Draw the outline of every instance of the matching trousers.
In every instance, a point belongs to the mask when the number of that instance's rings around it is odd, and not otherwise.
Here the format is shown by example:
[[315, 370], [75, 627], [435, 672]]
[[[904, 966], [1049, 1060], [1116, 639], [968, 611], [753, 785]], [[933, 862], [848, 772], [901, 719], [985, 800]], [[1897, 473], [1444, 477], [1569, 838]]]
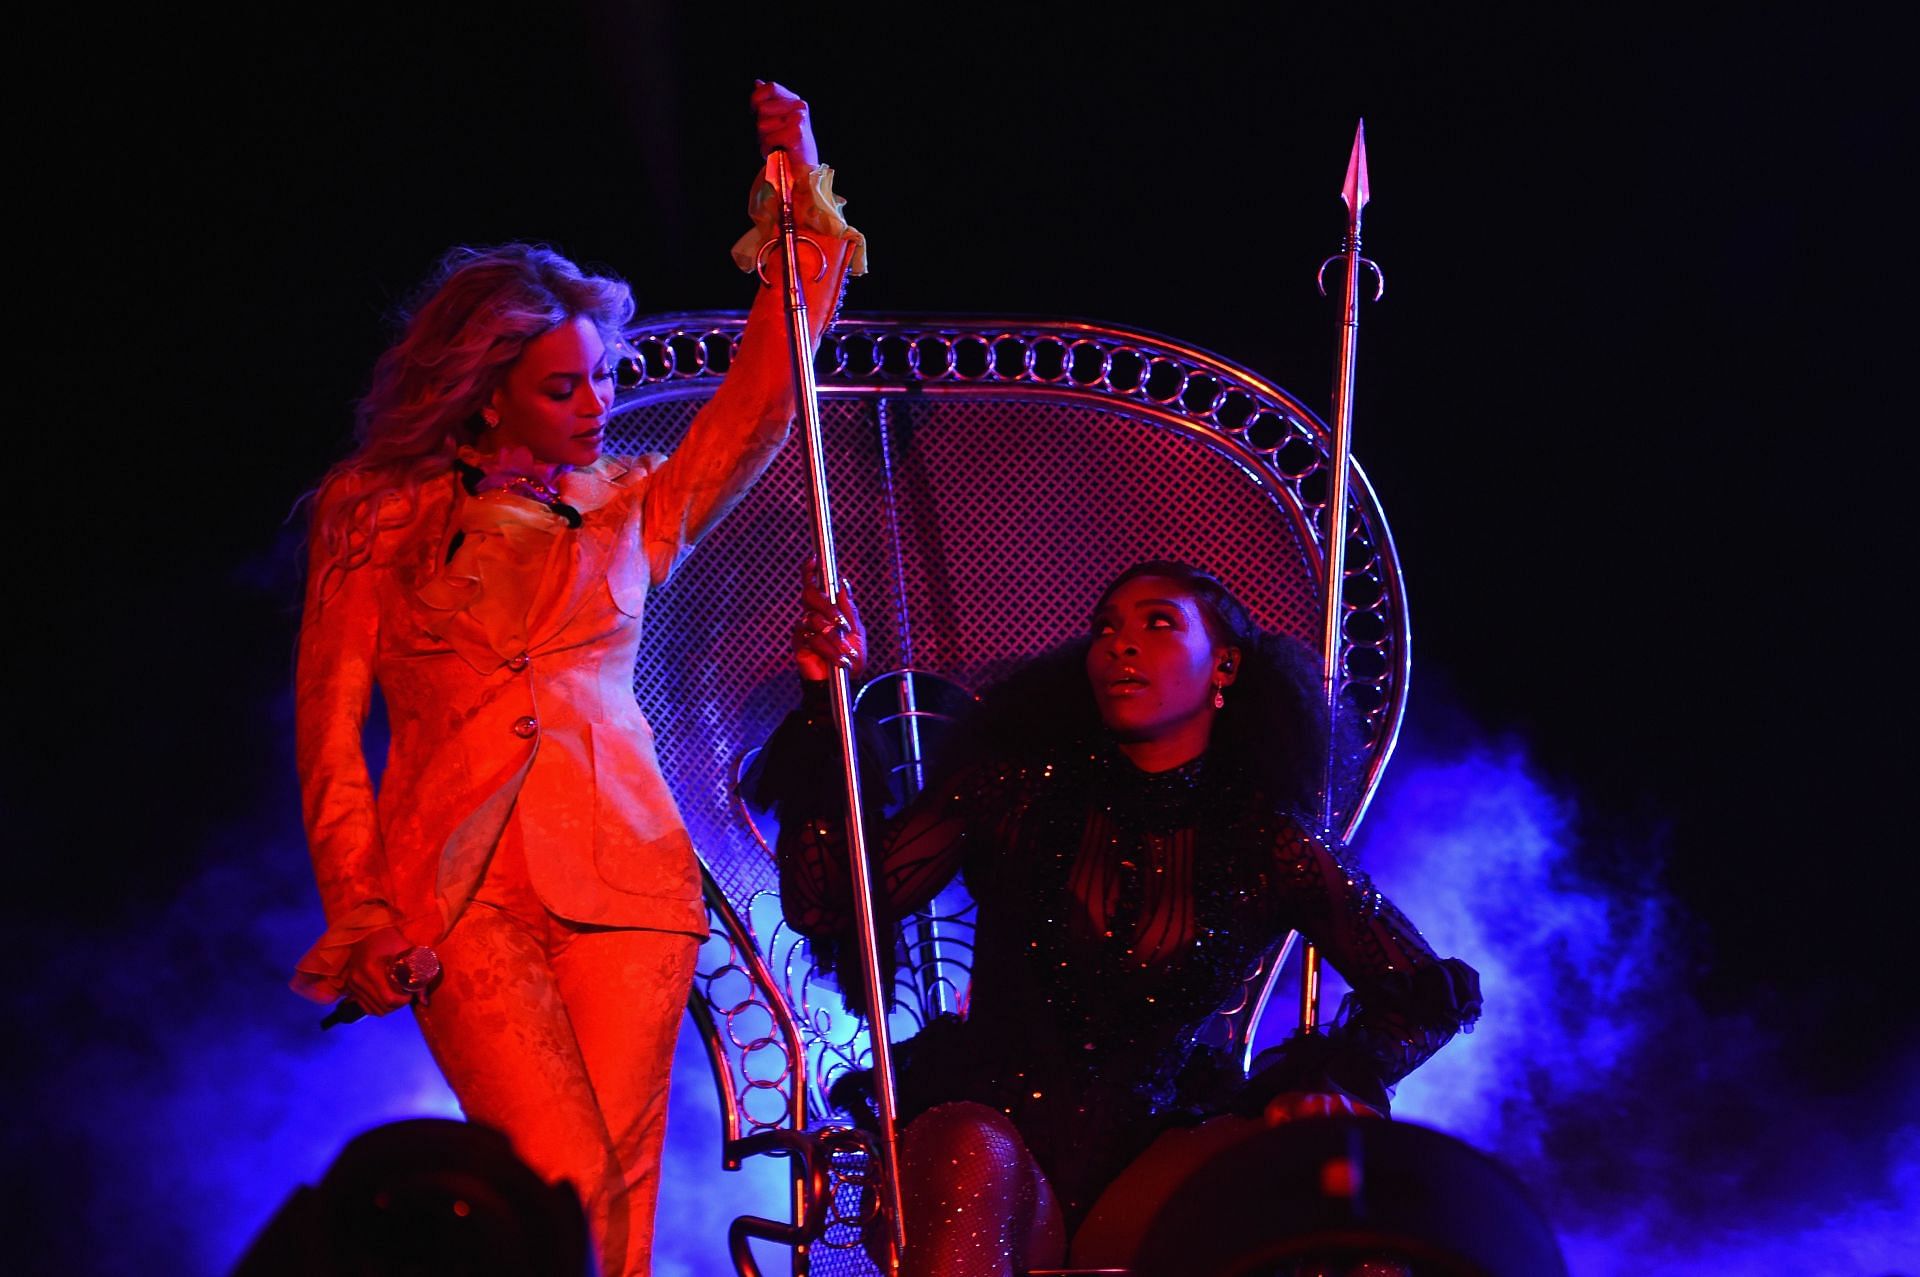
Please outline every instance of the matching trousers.
[[683, 933], [590, 926], [568, 922], [547, 910], [529, 884], [517, 816], [508, 822], [476, 895], [438, 948], [444, 972], [441, 985], [417, 1015], [428, 1046], [469, 1119], [504, 1132], [523, 1161], [551, 1182], [570, 1181], [583, 1201], [605, 1277], [645, 1277], [649, 1272], [671, 1067], [679, 1023], [689, 994], [699, 940]]

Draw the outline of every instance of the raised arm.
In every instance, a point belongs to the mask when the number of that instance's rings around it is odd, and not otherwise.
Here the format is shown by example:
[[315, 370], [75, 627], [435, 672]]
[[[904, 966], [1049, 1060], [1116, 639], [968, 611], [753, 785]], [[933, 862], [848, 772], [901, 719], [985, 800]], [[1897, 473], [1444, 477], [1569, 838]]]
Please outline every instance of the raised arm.
[[1340, 854], [1292, 823], [1284, 822], [1276, 839], [1272, 863], [1273, 902], [1282, 920], [1295, 925], [1321, 948], [1354, 991], [1329, 1033], [1292, 1041], [1257, 1060], [1252, 1091], [1269, 1098], [1280, 1091], [1338, 1089], [1385, 1112], [1386, 1090], [1477, 1019], [1481, 1011], [1477, 974], [1460, 959], [1439, 959], [1408, 919]]
[[[698, 413], [676, 451], [650, 477], [642, 534], [654, 584], [665, 580], [677, 563], [740, 499], [785, 443], [796, 408], [785, 315], [784, 273], [777, 254], [771, 254], [774, 283], [759, 286], [737, 354], [712, 399]], [[785, 150], [795, 171], [796, 220], [824, 257], [819, 277], [804, 280], [812, 351], [834, 315], [847, 274], [865, 273], [865, 240], [840, 217], [841, 200], [832, 193], [832, 170], [819, 164], [806, 103], [777, 84], [760, 83], [752, 94], [763, 156], [775, 148]], [[759, 246], [777, 224], [778, 208], [764, 179], [756, 180], [749, 204], [756, 226], [734, 249], [735, 262], [751, 272]], [[814, 266], [814, 254], [802, 249], [802, 270]]]

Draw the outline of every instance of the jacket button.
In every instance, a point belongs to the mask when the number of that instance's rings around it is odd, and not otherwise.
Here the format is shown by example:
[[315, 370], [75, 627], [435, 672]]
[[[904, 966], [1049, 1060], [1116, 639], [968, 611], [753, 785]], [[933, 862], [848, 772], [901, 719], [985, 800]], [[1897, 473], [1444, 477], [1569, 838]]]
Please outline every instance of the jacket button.
[[537, 731], [537, 720], [531, 716], [523, 716], [513, 721], [512, 730], [515, 735], [523, 739], [533, 738]]
[[523, 671], [530, 663], [530, 658], [527, 653], [523, 652], [511, 658], [506, 662], [507, 668], [514, 672]]

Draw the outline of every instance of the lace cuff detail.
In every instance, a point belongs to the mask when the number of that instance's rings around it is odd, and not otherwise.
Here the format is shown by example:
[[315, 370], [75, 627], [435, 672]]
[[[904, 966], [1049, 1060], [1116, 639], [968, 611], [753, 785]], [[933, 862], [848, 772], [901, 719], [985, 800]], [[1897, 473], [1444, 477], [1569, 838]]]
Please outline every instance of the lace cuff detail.
[[820, 819], [835, 811], [844, 783], [825, 681], [802, 681], [801, 704], [788, 714], [772, 733], [740, 783], [741, 793], [752, 805], [775, 809], [784, 830], [788, 820]]
[[1340, 1093], [1365, 1102], [1386, 1115], [1393, 1085], [1445, 1045], [1458, 1030], [1470, 1031], [1483, 1010], [1477, 972], [1455, 957], [1433, 962], [1370, 990], [1367, 995], [1350, 994], [1330, 1032], [1298, 1035], [1260, 1055], [1235, 1111], [1255, 1116], [1274, 1095], [1293, 1090]]
[[346, 992], [341, 977], [354, 944], [371, 932], [399, 924], [399, 915], [386, 901], [370, 900], [357, 905], [330, 927], [298, 962], [290, 986], [296, 992], [316, 1002], [333, 1002]]
[[[825, 681], [803, 681], [801, 703], [778, 726], [741, 782], [741, 793], [752, 805], [773, 808], [780, 828], [775, 854], [781, 871], [782, 909], [789, 923], [808, 940], [808, 952], [817, 973], [833, 977], [850, 1012], [866, 1014], [857, 943], [850, 934], [854, 919], [845, 825], [845, 776]], [[855, 737], [874, 874], [884, 880], [885, 867], [888, 754], [880, 731], [869, 719], [855, 716]], [[897, 922], [884, 907], [875, 921], [881, 935], [882, 984], [891, 1005]]]
[[[865, 236], [847, 223], [841, 213], [846, 201], [833, 193], [833, 168], [818, 164], [800, 176], [795, 186], [795, 218], [797, 230], [848, 242], [848, 276], [864, 275], [868, 268]], [[731, 251], [734, 262], [744, 272], [754, 273], [758, 256], [764, 245], [778, 237], [780, 230], [780, 207], [777, 192], [764, 178], [757, 178], [750, 193], [748, 211], [754, 226], [736, 242]]]

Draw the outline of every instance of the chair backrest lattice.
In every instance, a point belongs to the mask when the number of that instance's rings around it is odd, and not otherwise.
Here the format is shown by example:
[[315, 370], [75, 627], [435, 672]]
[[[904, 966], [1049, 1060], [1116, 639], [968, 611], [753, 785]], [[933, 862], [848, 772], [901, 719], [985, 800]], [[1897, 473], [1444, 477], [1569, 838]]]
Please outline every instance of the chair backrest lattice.
[[[1179, 342], [1126, 328], [1067, 321], [849, 315], [838, 321], [816, 360], [834, 506], [836, 546], [868, 624], [872, 669], [914, 666], [975, 689], [1079, 631], [1101, 586], [1142, 558], [1186, 559], [1221, 575], [1262, 625], [1320, 648], [1328, 429], [1304, 403], [1253, 373]], [[797, 610], [798, 569], [811, 547], [803, 449], [796, 440], [651, 602], [633, 688], [657, 727], [660, 759], [714, 886], [716, 937], [701, 961], [709, 1008], [729, 1008], [740, 943], [753, 947], [788, 994], [809, 1060], [772, 1065], [755, 1057], [785, 1051], [771, 1013], [736, 1011], [725, 1033], [744, 1106], [735, 1136], [824, 1114], [818, 1078], [864, 1059], [825, 999], [809, 987], [797, 939], [779, 918], [776, 867], [736, 805], [736, 768], [798, 699], [786, 639]], [[1350, 834], [1393, 747], [1407, 693], [1408, 619], [1390, 533], [1363, 473], [1355, 466], [1343, 608], [1343, 706], [1366, 744], [1356, 793], [1340, 795], [1338, 824]], [[709, 312], [644, 318], [627, 331], [632, 359], [608, 429], [612, 452], [669, 451], [723, 376], [741, 335], [742, 314]], [[936, 972], [914, 989], [916, 1018], [938, 1008]], [[1226, 1035], [1243, 1043], [1253, 997]]]

